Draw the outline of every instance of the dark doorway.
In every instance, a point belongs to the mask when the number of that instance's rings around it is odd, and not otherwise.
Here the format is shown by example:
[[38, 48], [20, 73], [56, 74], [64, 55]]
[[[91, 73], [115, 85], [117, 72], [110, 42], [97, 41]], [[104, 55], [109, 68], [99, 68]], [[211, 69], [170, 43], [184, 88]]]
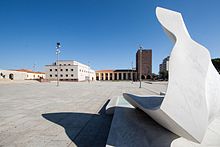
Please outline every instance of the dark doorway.
[[148, 74], [147, 79], [151, 79], [151, 76], [149, 75]]
[[114, 80], [117, 80], [117, 73], [115, 73], [114, 76]]
[[143, 76], [142, 74], [141, 79], [143, 79], [141, 80], [146, 79], [144, 74]]
[[123, 73], [123, 80], [127, 80], [126, 73]]
[[136, 81], [137, 80], [135, 76], [135, 73], [132, 74], [133, 80], [134, 81]]
[[101, 80], [104, 80], [104, 74], [102, 72], [101, 76]]
[[122, 75], [123, 74], [119, 73], [119, 79], [117, 80], [121, 80]]
[[108, 77], [108, 73], [106, 73], [105, 76], [105, 80], [109, 80]]
[[128, 80], [131, 80], [131, 73], [128, 73]]
[[14, 75], [13, 74], [9, 74], [9, 78], [10, 80], [14, 80]]
[[112, 80], [112, 73], [110, 73], [110, 80]]

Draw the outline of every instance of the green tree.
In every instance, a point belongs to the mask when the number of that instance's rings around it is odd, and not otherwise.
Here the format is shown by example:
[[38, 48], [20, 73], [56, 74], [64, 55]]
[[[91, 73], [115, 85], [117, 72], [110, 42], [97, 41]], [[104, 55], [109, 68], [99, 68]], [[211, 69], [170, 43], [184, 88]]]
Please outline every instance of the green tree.
[[158, 74], [160, 74], [160, 78], [162, 78], [164, 80], [168, 80], [168, 71], [162, 71]]

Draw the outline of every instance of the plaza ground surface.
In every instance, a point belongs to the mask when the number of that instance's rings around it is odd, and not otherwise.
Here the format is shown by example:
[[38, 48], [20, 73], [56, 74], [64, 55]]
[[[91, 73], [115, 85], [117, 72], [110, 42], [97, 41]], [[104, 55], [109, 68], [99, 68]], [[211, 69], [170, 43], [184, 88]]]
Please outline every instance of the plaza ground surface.
[[131, 83], [130, 81], [124, 82], [75, 82], [61, 82], [59, 87], [56, 86], [56, 82], [46, 83], [41, 83], [33, 81], [18, 82], [12, 81], [0, 81], [0, 146], [41, 146], [39, 147], [48, 146], [105, 146], [111, 123], [112, 117], [105, 114], [104, 108], [110, 98], [117, 96], [121, 96], [124, 92], [143, 95], [153, 95], [158, 94], [162, 91], [166, 91], [167, 85], [166, 83], [155, 83], [151, 84], [147, 82], [142, 82], [142, 88], [139, 88], [139, 82]]

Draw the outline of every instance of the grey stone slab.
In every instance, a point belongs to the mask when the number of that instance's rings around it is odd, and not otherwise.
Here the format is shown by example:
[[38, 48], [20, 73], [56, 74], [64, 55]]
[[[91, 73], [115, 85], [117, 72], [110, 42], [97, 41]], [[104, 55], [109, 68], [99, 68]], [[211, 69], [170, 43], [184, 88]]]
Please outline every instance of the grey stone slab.
[[[141, 94], [145, 93], [150, 94], [150, 92], [153, 94], [162, 91], [166, 88], [166, 85], [152, 84], [143, 83], [143, 88], [140, 90], [138, 83], [131, 84], [131, 82], [91, 82], [90, 84], [86, 82], [61, 82], [59, 87], [56, 87], [56, 82], [46, 83], [40, 83], [32, 81], [23, 81], [25, 82], [0, 83], [0, 146], [42, 146], [53, 145], [53, 141], [58, 143], [60, 139], [60, 145], [69, 146], [80, 146], [80, 140], [86, 136], [92, 141], [82, 142], [82, 144], [102, 146], [106, 143], [109, 126], [110, 128], [109, 120], [105, 118], [105, 115], [100, 115], [103, 106], [107, 100], [113, 96], [118, 96], [125, 92], [130, 92], [136, 94]], [[51, 119], [46, 119], [43, 114], [52, 114], [59, 114]], [[68, 145], [64, 144], [69, 141], [72, 143]], [[98, 139], [100, 141], [94, 141]]]
[[107, 143], [108, 146], [140, 146], [144, 145], [146, 147], [169, 147], [173, 140], [179, 137], [162, 127], [153, 120], [150, 117], [140, 110], [139, 110], [132, 108], [126, 108], [120, 107], [122, 108], [116, 108], [113, 119], [112, 124], [108, 138]]
[[220, 135], [219, 131], [220, 121], [219, 115], [209, 126], [201, 144], [190, 141], [184, 138], [178, 136], [174, 134], [168, 130], [164, 128], [157, 123], [145, 113], [138, 109], [134, 109], [133, 107], [127, 108], [129, 107], [117, 107], [114, 114], [106, 146], [124, 146], [128, 147], [133, 146], [159, 147], [216, 147], [220, 147]]

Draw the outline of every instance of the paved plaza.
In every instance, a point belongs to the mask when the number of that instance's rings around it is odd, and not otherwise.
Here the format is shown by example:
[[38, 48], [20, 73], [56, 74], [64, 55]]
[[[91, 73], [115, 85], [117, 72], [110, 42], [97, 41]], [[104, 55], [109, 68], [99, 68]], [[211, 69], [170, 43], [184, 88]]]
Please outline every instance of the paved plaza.
[[154, 83], [142, 82], [142, 88], [139, 88], [139, 83], [134, 81], [133, 85], [130, 81], [122, 82], [82, 82], [61, 82], [59, 87], [56, 86], [56, 82], [46, 83], [39, 83], [34, 81], [18, 82], [13, 81], [9, 82], [0, 82], [0, 146], [20, 146], [24, 147], [37, 146], [41, 147], [46, 146], [105, 146], [111, 124], [112, 116], [106, 115], [105, 112], [105, 106], [112, 97], [120, 96], [125, 92], [136, 94], [154, 95], [166, 90], [167, 84], [165, 83]]

